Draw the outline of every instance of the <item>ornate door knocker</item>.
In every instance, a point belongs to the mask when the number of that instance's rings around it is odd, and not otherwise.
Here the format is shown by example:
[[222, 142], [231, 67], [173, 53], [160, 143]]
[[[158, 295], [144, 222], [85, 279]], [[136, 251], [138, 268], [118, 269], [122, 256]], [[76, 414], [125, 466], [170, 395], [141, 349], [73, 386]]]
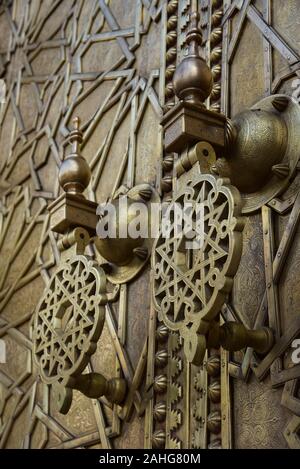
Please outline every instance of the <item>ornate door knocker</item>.
[[[216, 177], [210, 174], [198, 174], [194, 171], [187, 183], [173, 196], [173, 201], [183, 207], [185, 203], [202, 204], [204, 219], [204, 236], [201, 248], [189, 250], [185, 248], [186, 241], [183, 236], [176, 237], [174, 231], [174, 224], [169, 238], [164, 238], [162, 233], [157, 241], [153, 256], [154, 302], [162, 320], [170, 329], [179, 331], [181, 336], [184, 340], [185, 353], [188, 360], [194, 363], [201, 363], [206, 349], [206, 339], [204, 335], [207, 323], [213, 321], [219, 312], [232, 286], [232, 278], [237, 269], [241, 253], [241, 234], [243, 223], [240, 217], [241, 207], [241, 201], [238, 191], [225, 180]], [[213, 149], [207, 144], [207, 150], [213, 157]]]
[[[67, 139], [72, 145], [72, 152], [63, 162], [59, 171], [59, 182], [64, 192], [49, 206], [51, 230], [63, 236], [58, 243], [61, 254], [61, 262], [49, 282], [37, 307], [32, 326], [32, 331], [34, 358], [41, 378], [44, 383], [52, 386], [57, 395], [56, 401], [60, 412], [67, 413], [71, 405], [73, 388], [92, 398], [98, 398], [103, 395], [111, 402], [119, 404], [125, 399], [127, 386], [125, 379], [115, 378], [108, 380], [99, 373], [84, 373], [95, 350], [103, 329], [105, 317], [105, 306], [110, 302], [116, 301], [119, 292], [120, 284], [130, 281], [139, 273], [149, 258], [152, 245], [152, 239], [134, 239], [117, 237], [116, 239], [97, 239], [96, 232], [99, 211], [96, 203], [86, 199], [83, 194], [90, 181], [91, 175], [90, 168], [79, 152], [83, 136], [79, 126], [79, 118], [74, 118], [75, 127]], [[118, 228], [125, 228], [131, 215], [130, 209], [135, 201], [140, 201], [147, 213], [149, 203], [158, 196], [149, 184], [142, 184], [129, 190], [123, 185], [115, 195], [113, 202], [117, 207], [117, 198], [125, 197], [127, 210], [111, 222], [118, 223]], [[92, 242], [97, 255], [93, 258], [86, 254], [86, 248]], [[109, 293], [107, 289], [107, 278], [112, 285], [113, 290]]]
[[[118, 377], [107, 381], [102, 375], [95, 373], [82, 374], [92, 355], [96, 350], [98, 341], [101, 335], [105, 318], [105, 305], [115, 297], [106, 291], [106, 275], [102, 268], [93, 260], [82, 254], [76, 254], [60, 265], [52, 277], [37, 308], [33, 325], [33, 347], [34, 355], [42, 381], [47, 384], [53, 385], [57, 394], [58, 407], [61, 413], [67, 413], [72, 403], [72, 390], [76, 389], [83, 392], [88, 397], [97, 398], [104, 394], [111, 402], [121, 403], [125, 396], [126, 388], [126, 381]], [[88, 235], [83, 230], [79, 230], [78, 236]]]
[[[184, 349], [187, 360], [197, 365], [202, 363], [207, 348], [221, 346], [233, 352], [249, 345], [260, 353], [266, 353], [273, 345], [273, 332], [267, 328], [249, 332], [242, 324], [228, 322], [220, 327], [220, 316], [221, 310], [232, 288], [234, 276], [238, 267], [242, 251], [242, 234], [244, 223], [242, 215], [245, 201], [236, 187], [232, 185], [228, 176], [234, 172], [237, 166], [240, 172], [243, 161], [238, 167], [239, 152], [244, 151], [251, 140], [251, 136], [245, 137], [248, 119], [244, 127], [230, 121], [223, 115], [206, 109], [204, 102], [209, 96], [213, 87], [212, 73], [198, 51], [202, 38], [198, 26], [199, 14], [194, 12], [191, 16], [191, 25], [186, 38], [188, 53], [176, 69], [173, 79], [174, 90], [179, 100], [175, 106], [167, 112], [162, 121], [165, 134], [165, 147], [166, 153], [174, 152], [178, 154], [175, 172], [172, 204], [178, 204], [183, 208], [186, 202], [202, 205], [203, 213], [202, 244], [197, 249], [185, 249], [185, 235], [175, 236], [175, 221], [172, 226], [170, 237], [166, 237], [161, 233], [155, 245], [152, 258], [153, 276], [153, 301], [160, 318], [169, 329], [179, 332], [184, 341]], [[269, 116], [272, 124], [279, 133], [277, 141], [279, 148], [277, 153], [283, 152], [285, 147], [284, 138], [285, 123], [276, 116]], [[220, 158], [227, 154], [227, 173], [221, 170]], [[271, 127], [264, 115], [261, 120], [261, 127]], [[235, 143], [235, 158], [229, 159], [233, 143]], [[193, 220], [193, 231], [197, 234], [196, 224]], [[234, 181], [239, 181], [239, 174], [235, 173]], [[281, 153], [275, 159], [275, 163], [279, 161]]]

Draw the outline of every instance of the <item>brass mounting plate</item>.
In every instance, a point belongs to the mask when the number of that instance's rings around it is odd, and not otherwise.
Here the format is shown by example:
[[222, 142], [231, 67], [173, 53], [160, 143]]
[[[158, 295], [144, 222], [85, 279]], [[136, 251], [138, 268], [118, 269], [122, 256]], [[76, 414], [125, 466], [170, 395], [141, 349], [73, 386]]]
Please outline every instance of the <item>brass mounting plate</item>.
[[[278, 112], [285, 122], [288, 132], [288, 137], [286, 151], [282, 161], [288, 165], [290, 170], [287, 177], [283, 179], [278, 179], [274, 174], [271, 178], [261, 190], [250, 194], [241, 194], [244, 204], [243, 203], [242, 213], [245, 214], [253, 212], [257, 210], [267, 203], [272, 199], [282, 193], [287, 187], [296, 170], [296, 167], [299, 160], [300, 152], [300, 135], [299, 131], [300, 125], [300, 106], [294, 99], [285, 95], [272, 95], [261, 100], [251, 107], [252, 110], [259, 109], [275, 113]], [[272, 103], [275, 98], [286, 98], [289, 102], [285, 110], [281, 112], [276, 111]]]

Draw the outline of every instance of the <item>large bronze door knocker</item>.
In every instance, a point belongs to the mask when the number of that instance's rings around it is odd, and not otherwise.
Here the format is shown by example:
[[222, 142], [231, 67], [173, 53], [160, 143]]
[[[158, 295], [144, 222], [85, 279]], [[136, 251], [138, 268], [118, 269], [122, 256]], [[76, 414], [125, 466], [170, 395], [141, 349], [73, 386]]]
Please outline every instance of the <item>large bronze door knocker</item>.
[[[237, 351], [249, 346], [260, 354], [266, 354], [272, 347], [274, 340], [273, 331], [265, 326], [252, 331], [239, 323], [221, 320], [221, 313], [231, 291], [242, 252], [243, 215], [259, 208], [279, 194], [287, 185], [297, 167], [299, 107], [291, 98], [279, 95], [264, 99], [230, 121], [225, 115], [206, 109], [205, 102], [212, 90], [213, 82], [212, 73], [198, 52], [202, 37], [198, 27], [199, 14], [193, 12], [187, 37], [188, 53], [174, 72], [173, 85], [179, 102], [162, 118], [165, 152], [178, 154], [173, 176], [173, 195], [169, 208], [169, 214], [177, 206], [184, 208], [187, 203], [191, 206], [191, 231], [198, 242], [196, 207], [202, 206], [202, 242], [192, 249], [187, 247], [187, 234], [176, 235], [175, 215], [171, 216], [172, 224], [167, 236], [161, 231], [154, 245], [150, 236], [140, 239], [119, 236], [104, 239], [96, 236], [97, 215], [101, 216], [97, 204], [85, 198], [83, 194], [91, 178], [89, 166], [79, 152], [83, 136], [77, 119], [68, 140], [72, 145], [72, 151], [60, 167], [59, 180], [64, 193], [49, 206], [51, 217], [51, 229], [62, 236], [60, 243], [62, 262], [53, 276], [38, 306], [33, 324], [34, 355], [42, 380], [58, 390], [60, 411], [67, 412], [72, 402], [72, 389], [77, 389], [90, 397], [106, 396], [111, 402], [120, 403], [125, 397], [126, 383], [123, 378], [107, 380], [101, 375], [83, 373], [95, 349], [103, 328], [105, 306], [117, 297], [120, 284], [130, 281], [140, 272], [152, 254], [152, 298], [160, 319], [169, 330], [178, 332], [183, 340], [186, 359], [196, 365], [202, 364], [206, 349], [222, 346], [229, 351]], [[130, 189], [121, 186], [110, 203], [115, 206], [118, 220], [115, 227], [118, 234], [131, 218], [131, 208], [135, 201], [143, 202], [148, 211], [150, 203], [159, 201], [158, 195], [150, 184], [141, 184]], [[126, 212], [118, 212], [117, 201], [124, 196], [128, 201]], [[92, 240], [98, 259], [89, 256], [85, 250]], [[108, 293], [106, 279], [116, 288]]]
[[160, 319], [171, 331], [178, 331], [184, 342], [185, 355], [188, 361], [199, 366], [202, 362], [207, 348], [217, 348], [221, 346], [230, 351], [237, 351], [249, 346], [260, 354], [266, 354], [272, 347], [274, 340], [273, 330], [266, 327], [249, 331], [244, 325], [230, 321], [220, 325], [221, 311], [230, 294], [242, 251], [243, 214], [260, 207], [282, 191], [296, 169], [298, 140], [295, 124], [299, 122], [299, 106], [291, 99], [280, 95], [264, 99], [248, 111], [244, 112], [231, 121], [221, 114], [206, 109], [205, 101], [211, 93], [213, 81], [211, 71], [198, 52], [202, 38], [198, 26], [199, 14], [194, 12], [191, 17], [191, 25], [187, 35], [188, 53], [176, 69], [173, 80], [174, 89], [179, 101], [162, 119], [165, 135], [165, 152], [178, 154], [173, 181], [173, 193], [172, 204], [179, 204], [182, 208], [186, 202], [203, 205], [203, 244], [197, 249], [186, 250], [184, 236], [176, 237], [172, 226], [171, 235], [168, 239], [161, 233], [155, 245], [152, 258], [153, 276], [153, 300]]

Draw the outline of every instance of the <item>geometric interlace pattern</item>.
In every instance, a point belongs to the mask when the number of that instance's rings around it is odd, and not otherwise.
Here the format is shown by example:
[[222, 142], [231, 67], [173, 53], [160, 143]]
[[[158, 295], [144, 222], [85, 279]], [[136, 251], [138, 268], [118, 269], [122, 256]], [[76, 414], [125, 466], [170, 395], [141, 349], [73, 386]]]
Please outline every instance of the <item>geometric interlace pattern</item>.
[[66, 385], [69, 378], [82, 372], [86, 366], [91, 355], [95, 352], [98, 339], [102, 331], [104, 322], [105, 276], [101, 268], [97, 268], [96, 263], [81, 255], [73, 258], [60, 266], [51, 279], [36, 310], [33, 329], [33, 338], [34, 356], [43, 380], [49, 384], [58, 381]]

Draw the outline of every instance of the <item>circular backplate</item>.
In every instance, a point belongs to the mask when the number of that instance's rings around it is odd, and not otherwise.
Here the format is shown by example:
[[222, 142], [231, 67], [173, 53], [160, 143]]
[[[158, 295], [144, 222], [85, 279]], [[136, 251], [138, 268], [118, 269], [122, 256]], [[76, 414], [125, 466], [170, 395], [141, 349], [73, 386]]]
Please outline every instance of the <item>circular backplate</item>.
[[[115, 263], [109, 263], [109, 269], [105, 269], [107, 279], [113, 284], [117, 285], [126, 283], [134, 279], [142, 270], [149, 260], [151, 253], [154, 240], [151, 236], [152, 231], [151, 226], [152, 221], [151, 218], [151, 204], [160, 204], [160, 198], [157, 192], [147, 184], [142, 184], [135, 187], [128, 192], [128, 197], [132, 193], [138, 192], [139, 188], [145, 188], [150, 190], [150, 195], [149, 200], [142, 202], [147, 206], [148, 218], [148, 232], [149, 236], [144, 238], [142, 246], [138, 250], [142, 251], [142, 255], [134, 254], [128, 263], [124, 265], [118, 265]], [[101, 254], [101, 250], [98, 246], [99, 241], [97, 237], [96, 237], [94, 242], [97, 249], [97, 254], [100, 265], [108, 264], [106, 260]], [[133, 201], [142, 201], [138, 198]], [[122, 244], [122, 238], [118, 241]]]
[[[170, 233], [166, 234], [162, 231], [155, 245], [152, 257], [153, 279], [153, 294], [154, 304], [160, 318], [169, 329], [180, 332], [183, 338], [190, 337], [188, 352], [192, 355], [198, 356], [198, 348], [197, 343], [191, 342], [191, 335], [198, 333], [202, 320], [211, 321], [219, 312], [232, 286], [232, 279], [238, 267], [241, 254], [243, 221], [240, 217], [241, 201], [238, 190], [227, 181], [209, 174], [197, 175], [182, 191], [174, 195], [170, 210], [176, 209], [176, 204], [183, 208], [190, 204], [192, 208], [193, 229], [197, 232], [201, 231], [199, 239], [200, 243], [187, 247], [184, 232], [176, 235], [176, 216], [171, 217], [174, 221], [171, 225]], [[203, 233], [200, 225], [197, 229], [195, 210], [201, 205], [203, 209]]]
[[105, 309], [102, 302], [106, 297], [106, 281], [104, 271], [92, 260], [83, 255], [76, 255], [58, 267], [51, 279], [36, 310], [33, 326], [33, 355], [43, 382], [47, 384], [59, 383], [67, 386], [71, 378], [81, 373], [89, 362], [89, 357], [94, 353], [103, 328], [105, 317]]
[[[300, 144], [300, 135], [299, 131], [300, 125], [300, 106], [294, 99], [285, 95], [273, 95], [263, 99], [255, 104], [251, 109], [259, 109], [279, 114], [285, 121], [288, 132], [288, 138], [286, 150], [282, 163], [289, 165], [289, 173], [287, 177], [283, 179], [277, 179], [279, 178], [274, 174], [261, 190], [250, 194], [241, 194], [244, 204], [243, 203], [242, 213], [247, 214], [257, 210], [284, 191], [287, 187], [296, 170], [296, 168], [300, 154], [299, 150]], [[283, 98], [288, 99], [288, 104], [285, 110], [281, 112], [277, 111], [272, 104], [275, 98]]]

